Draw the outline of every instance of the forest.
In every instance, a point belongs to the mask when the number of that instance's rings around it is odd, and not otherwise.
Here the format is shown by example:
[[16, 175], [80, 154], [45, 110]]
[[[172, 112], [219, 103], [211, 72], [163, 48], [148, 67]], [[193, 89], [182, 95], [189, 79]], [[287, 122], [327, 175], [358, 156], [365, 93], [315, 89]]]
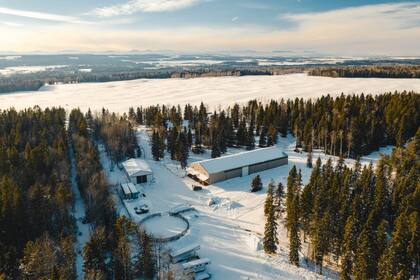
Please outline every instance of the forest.
[[400, 64], [395, 64], [393, 65], [381, 65], [359, 66], [328, 67], [321, 67], [312, 69], [307, 73], [312, 76], [340, 77], [349, 78], [355, 77], [360, 78], [420, 78], [420, 65]]
[[155, 159], [160, 159], [166, 147], [172, 159], [181, 158], [175, 156], [176, 152], [171, 144], [178, 138], [186, 139], [184, 149], [199, 153], [204, 148], [211, 149], [213, 157], [217, 157], [226, 152], [226, 147], [240, 147], [253, 150], [257, 145], [261, 147], [272, 146], [278, 141], [278, 135], [285, 138], [289, 132], [297, 138], [296, 149], [306, 151], [311, 158], [313, 149], [319, 149], [328, 154], [348, 158], [357, 158], [377, 150], [382, 146], [389, 145], [401, 146], [414, 135], [420, 124], [420, 95], [413, 92], [394, 92], [376, 96], [366, 95], [341, 95], [337, 97], [325, 96], [312, 100], [297, 99], [293, 100], [272, 100], [266, 104], [253, 100], [242, 106], [237, 104], [217, 112], [209, 112], [207, 108], [203, 103], [199, 106], [185, 105], [184, 110], [179, 107], [153, 106], [145, 108], [130, 109], [129, 119], [138, 123], [153, 127], [155, 132], [152, 141], [152, 148]]
[[[99, 160], [99, 154], [93, 134], [93, 120], [89, 114], [85, 115], [78, 110], [74, 110], [70, 113], [67, 129], [65, 109], [55, 108], [42, 110], [36, 107], [17, 112], [13, 109], [0, 111], [0, 229], [0, 279], [76, 279], [76, 240], [77, 230], [73, 213], [74, 200], [70, 180], [71, 156], [75, 158], [77, 176], [76, 181], [87, 209], [84, 223], [89, 223], [91, 227], [90, 240], [82, 247], [84, 279], [131, 279], [142, 277], [151, 279], [158, 271], [156, 245], [148, 235], [125, 217], [119, 217], [114, 205], [114, 199], [110, 193], [110, 187]], [[136, 257], [130, 258], [133, 253]]]
[[[291, 263], [299, 266], [299, 252], [303, 252], [305, 262], [312, 261], [315, 265], [315, 270], [322, 274], [324, 265], [327, 261], [330, 267], [336, 266], [340, 272], [340, 280], [359, 279], [415, 279], [419, 276], [420, 254], [420, 218], [419, 214], [420, 198], [420, 127], [414, 138], [404, 147], [399, 147], [389, 156], [383, 156], [375, 168], [371, 165], [362, 167], [358, 161], [353, 168], [346, 167], [342, 157], [335, 167], [330, 159], [324, 165], [319, 158], [312, 171], [309, 183], [303, 187], [300, 171], [293, 167], [290, 171], [287, 182], [287, 195], [280, 184], [276, 190], [274, 185], [269, 186], [265, 206], [266, 223], [265, 227], [264, 248], [267, 253], [276, 253], [278, 241], [276, 233], [279, 223], [283, 222], [288, 231], [290, 248], [289, 259]], [[276, 214], [280, 207], [287, 214], [280, 220]]]
[[39, 279], [43, 277], [49, 277], [53, 274], [59, 275], [64, 279], [75, 279], [74, 252], [74, 239], [75, 225], [72, 212], [73, 197], [69, 181], [69, 163], [65, 124], [65, 110], [56, 108], [43, 110], [35, 108], [18, 112], [12, 109], [0, 112], [0, 229], [0, 279], [2, 274], [8, 279]]

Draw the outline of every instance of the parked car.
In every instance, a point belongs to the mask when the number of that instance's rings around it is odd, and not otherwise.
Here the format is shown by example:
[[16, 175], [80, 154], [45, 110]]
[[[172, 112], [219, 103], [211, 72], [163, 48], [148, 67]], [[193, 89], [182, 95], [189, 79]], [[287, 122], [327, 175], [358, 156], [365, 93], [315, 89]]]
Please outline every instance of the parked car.
[[202, 190], [202, 186], [198, 185], [192, 185], [193, 192], [194, 191], [198, 191]]
[[148, 213], [149, 211], [149, 207], [145, 204], [143, 204], [137, 207], [134, 207], [135, 213], [139, 215], [142, 214]]

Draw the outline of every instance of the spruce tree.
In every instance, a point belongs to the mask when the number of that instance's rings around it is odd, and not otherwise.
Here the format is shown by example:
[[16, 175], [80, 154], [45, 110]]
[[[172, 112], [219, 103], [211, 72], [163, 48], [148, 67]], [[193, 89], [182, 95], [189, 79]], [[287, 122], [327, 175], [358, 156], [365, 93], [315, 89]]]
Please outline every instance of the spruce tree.
[[261, 179], [259, 175], [258, 175], [254, 177], [251, 184], [251, 192], [256, 192], [262, 189], [262, 183]]
[[293, 200], [291, 213], [291, 217], [288, 217], [290, 223], [289, 242], [289, 259], [290, 263], [294, 265], [299, 266], [299, 251], [301, 247], [300, 235], [299, 231], [299, 193], [295, 193]]
[[266, 199], [264, 209], [266, 220], [264, 235], [264, 251], [269, 254], [274, 254], [277, 250], [278, 239], [277, 236], [277, 224], [274, 205], [273, 206], [274, 183], [270, 182], [268, 186], [267, 196]]
[[152, 137], [152, 141], [151, 145], [152, 155], [155, 161], [159, 161], [161, 158], [161, 142], [160, 137], [157, 131], [155, 130], [153, 130]]
[[264, 127], [261, 130], [261, 131], [259, 139], [259, 147], [266, 147], [267, 143], [267, 139], [266, 130]]

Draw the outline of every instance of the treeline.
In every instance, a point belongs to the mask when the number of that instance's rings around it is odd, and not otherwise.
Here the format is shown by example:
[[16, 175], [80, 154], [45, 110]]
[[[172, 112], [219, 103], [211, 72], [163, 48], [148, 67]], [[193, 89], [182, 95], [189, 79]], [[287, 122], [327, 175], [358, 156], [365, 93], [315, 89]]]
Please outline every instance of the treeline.
[[16, 92], [21, 91], [36, 91], [41, 88], [44, 84], [44, 82], [40, 80], [28, 79], [15, 79], [12, 78], [8, 79], [0, 79], [0, 93]]
[[312, 260], [316, 266], [316, 270], [321, 273], [325, 262], [336, 263], [340, 268], [340, 279], [346, 280], [355, 279], [415, 279], [419, 276], [420, 254], [420, 218], [419, 214], [420, 198], [420, 128], [414, 139], [409, 142], [406, 147], [399, 147], [390, 156], [381, 158], [374, 170], [372, 165], [362, 167], [358, 161], [352, 169], [346, 167], [342, 158], [335, 167], [330, 159], [324, 166], [319, 159], [312, 172], [309, 183], [302, 187], [300, 176], [295, 167], [291, 169], [288, 179], [286, 202], [286, 224], [290, 237], [290, 262], [299, 266], [299, 256], [297, 252], [302, 249], [301, 242], [307, 242], [307, 249], [303, 250], [306, 259]]
[[[69, 132], [72, 136], [73, 146], [75, 151], [77, 170], [77, 177], [78, 185], [85, 203], [87, 210], [86, 222], [90, 222], [93, 227], [91, 235], [83, 250], [85, 279], [89, 280], [106, 279], [127, 280], [140, 278], [145, 279], [153, 279], [158, 269], [157, 260], [156, 246], [149, 235], [140, 229], [138, 225], [132, 222], [125, 216], [118, 217], [109, 189], [110, 186], [103, 172], [99, 157], [99, 153], [93, 140], [95, 132], [99, 132], [98, 137], [109, 134], [103, 134], [93, 128], [98, 125], [98, 119], [92, 118], [90, 111], [85, 115], [79, 110], [74, 110], [70, 113], [69, 124]], [[119, 118], [115, 118], [116, 123], [112, 122], [111, 127], [118, 124]], [[103, 113], [104, 119], [111, 117], [107, 113]]]
[[364, 78], [420, 78], [420, 65], [414, 65], [396, 64], [394, 65], [384, 65], [362, 66], [331, 67], [325, 68], [317, 68], [311, 69], [308, 73], [309, 75], [314, 76], [339, 77], [351, 78], [355, 77]]
[[[87, 116], [87, 121], [91, 123], [93, 130], [94, 139], [103, 141], [106, 150], [112, 161], [116, 163], [129, 158], [139, 157], [141, 153], [137, 140], [136, 134], [130, 122], [126, 116], [119, 116], [106, 110], [102, 110], [102, 113], [94, 116], [93, 117], [89, 109]], [[130, 116], [133, 114], [131, 111]]]
[[69, 178], [70, 170], [65, 125], [65, 119], [66, 115], [64, 109], [55, 108], [42, 110], [37, 107], [18, 112], [13, 109], [0, 112], [0, 278], [11, 279], [75, 279], [75, 261], [74, 246], [75, 224], [72, 214], [73, 196], [71, 191]]
[[301, 148], [310, 155], [313, 149], [321, 149], [328, 154], [352, 158], [356, 158], [376, 150], [380, 147], [386, 145], [394, 145], [401, 146], [414, 135], [420, 124], [420, 95], [413, 92], [395, 92], [375, 96], [369, 95], [342, 95], [335, 98], [328, 95], [312, 100], [301, 99], [276, 101], [272, 99], [268, 104], [252, 100], [243, 106], [237, 105], [211, 113], [203, 103], [199, 106], [185, 105], [184, 110], [180, 107], [152, 106], [144, 108], [131, 109], [131, 119], [138, 123], [153, 127], [157, 133], [155, 141], [156, 154], [161, 154], [167, 143], [168, 135], [174, 126], [177, 132], [185, 132], [187, 143], [193, 152], [200, 152], [205, 148], [211, 149], [213, 157], [217, 157], [226, 152], [227, 147], [242, 147], [253, 150], [255, 146], [264, 147], [274, 145], [277, 141], [277, 134], [285, 138], [289, 132], [296, 137], [297, 149]]
[[41, 73], [22, 74], [5, 78], [0, 78], [0, 93], [4, 93], [22, 91], [35, 91], [39, 89], [44, 85], [81, 83], [120, 81], [140, 79], [158, 79], [181, 78], [213, 77], [232, 76], [267, 75], [278, 75], [303, 72], [303, 68], [289, 67], [264, 67], [260, 68], [252, 67], [236, 67], [233, 70], [232, 67], [227, 66], [220, 69], [197, 68], [187, 71], [175, 69], [168, 69], [146, 70], [113, 72], [101, 71], [89, 73], [84, 73], [68, 74], [75, 71], [60, 72], [60, 70]]

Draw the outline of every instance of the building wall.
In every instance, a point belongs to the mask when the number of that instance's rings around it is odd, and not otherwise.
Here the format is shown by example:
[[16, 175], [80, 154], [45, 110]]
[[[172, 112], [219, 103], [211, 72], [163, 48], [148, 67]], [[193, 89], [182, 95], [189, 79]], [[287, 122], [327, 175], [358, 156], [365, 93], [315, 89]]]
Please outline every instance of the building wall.
[[266, 170], [285, 165], [289, 164], [288, 163], [288, 157], [283, 157], [285, 158], [281, 158], [266, 162], [256, 164], [248, 166], [248, 173], [243, 175], [242, 170], [243, 172], [243, 167], [222, 172], [214, 173], [210, 174], [209, 177], [208, 184], [212, 184], [218, 182], [234, 178], [244, 176]]
[[285, 158], [281, 158], [270, 161], [259, 163], [252, 165], [249, 166], [249, 174], [251, 174], [270, 169], [284, 165], [285, 165], [288, 163], [288, 159], [286, 156]]

